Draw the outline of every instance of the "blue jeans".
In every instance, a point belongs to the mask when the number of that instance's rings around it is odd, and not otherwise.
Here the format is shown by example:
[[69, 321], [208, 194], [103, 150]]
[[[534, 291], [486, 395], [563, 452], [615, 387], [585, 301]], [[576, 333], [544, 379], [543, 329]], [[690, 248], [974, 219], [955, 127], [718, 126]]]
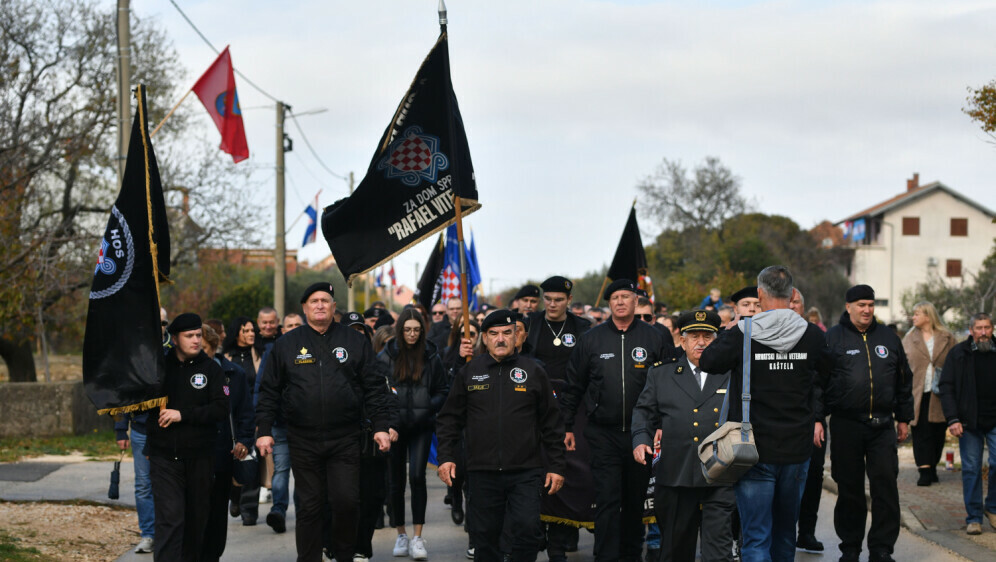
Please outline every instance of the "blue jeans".
[[758, 464], [745, 474], [735, 486], [738, 510], [740, 515], [743, 541], [741, 553], [743, 562], [791, 562], [795, 559], [796, 529], [801, 500], [808, 474], [809, 459], [799, 464]]
[[274, 473], [271, 479], [272, 504], [270, 512], [278, 513], [285, 516], [289, 502], [290, 457], [286, 427], [272, 426], [272, 434], [274, 441], [273, 449]]
[[994, 469], [996, 465], [996, 428], [986, 433], [980, 430], [965, 429], [959, 440], [959, 445], [962, 464], [962, 474], [964, 502], [967, 514], [966, 523], [982, 523], [983, 505], [981, 476], [983, 444], [988, 448], [988, 459], [989, 467], [988, 486], [989, 490], [984, 503], [985, 512], [996, 513], [996, 473]]
[[150, 460], [144, 456], [143, 451], [146, 441], [146, 434], [136, 431], [133, 427], [130, 433], [130, 443], [132, 450], [134, 462], [135, 481], [134, 485], [136, 508], [142, 538], [154, 538], [154, 504], [150, 476]]

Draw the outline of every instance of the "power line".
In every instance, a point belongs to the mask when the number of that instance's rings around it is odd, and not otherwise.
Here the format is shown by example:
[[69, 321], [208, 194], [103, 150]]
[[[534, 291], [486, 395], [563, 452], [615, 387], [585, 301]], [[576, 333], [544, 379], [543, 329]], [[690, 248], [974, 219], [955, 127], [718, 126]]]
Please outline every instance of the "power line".
[[[201, 38], [216, 54], [220, 54], [220, 50], [215, 47], [197, 27], [177, 4], [174, 0], [170, 0], [170, 2], [193, 29]], [[271, 95], [254, 83], [246, 76], [233, 66], [234, 72], [260, 93], [274, 102], [278, 102], [278, 99]]]
[[331, 175], [341, 180], [345, 181], [348, 179], [343, 175], [339, 174], [330, 169], [322, 160], [312, 146], [300, 125], [295, 114], [291, 113], [291, 118], [305, 143], [314, 157], [323, 168]]

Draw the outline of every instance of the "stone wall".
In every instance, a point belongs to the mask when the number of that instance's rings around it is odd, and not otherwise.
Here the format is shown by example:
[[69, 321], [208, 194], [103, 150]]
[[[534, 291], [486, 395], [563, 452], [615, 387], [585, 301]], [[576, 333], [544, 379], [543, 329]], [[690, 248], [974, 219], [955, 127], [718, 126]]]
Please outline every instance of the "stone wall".
[[38, 437], [71, 434], [80, 434], [97, 429], [111, 429], [114, 421], [108, 416], [98, 416], [95, 408], [85, 394], [82, 380], [50, 383], [0, 383], [0, 437]]

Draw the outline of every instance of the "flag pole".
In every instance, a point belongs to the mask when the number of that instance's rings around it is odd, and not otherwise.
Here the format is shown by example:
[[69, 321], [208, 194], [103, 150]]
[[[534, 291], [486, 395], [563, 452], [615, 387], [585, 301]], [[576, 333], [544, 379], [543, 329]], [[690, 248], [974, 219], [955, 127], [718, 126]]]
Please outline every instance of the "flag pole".
[[166, 115], [160, 122], [152, 131], [149, 136], [154, 136], [157, 131], [161, 128], [166, 121], [178, 108], [190, 93], [191, 93], [192, 89], [187, 91], [170, 111]]
[[[469, 310], [467, 290], [466, 263], [466, 256], [463, 250], [464, 246], [463, 230], [462, 225], [462, 214], [461, 199], [459, 195], [454, 195], [454, 203], [456, 214], [456, 219], [458, 243], [458, 250], [460, 257], [460, 275], [461, 299], [464, 339], [470, 339], [469, 320]], [[467, 356], [465, 361], [469, 362], [473, 357]]]

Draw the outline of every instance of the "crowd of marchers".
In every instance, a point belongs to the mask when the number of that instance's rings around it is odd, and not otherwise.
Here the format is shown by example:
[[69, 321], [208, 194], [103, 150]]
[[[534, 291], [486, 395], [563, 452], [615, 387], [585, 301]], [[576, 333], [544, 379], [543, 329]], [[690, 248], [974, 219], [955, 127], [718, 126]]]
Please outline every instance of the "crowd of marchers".
[[[156, 560], [218, 561], [224, 552], [230, 517], [255, 527], [262, 504], [271, 503], [264, 522], [275, 533], [286, 533], [288, 505], [294, 501], [297, 560], [365, 561], [373, 558], [372, 536], [386, 525], [398, 531], [391, 556], [428, 560], [426, 467], [436, 465], [454, 524], [463, 525], [468, 535], [467, 558], [482, 561], [534, 561], [542, 550], [551, 562], [564, 562], [578, 548], [579, 528], [593, 531], [596, 561], [793, 561], [796, 550], [824, 552], [815, 532], [827, 449], [838, 490], [833, 523], [841, 561], [856, 561], [865, 547], [872, 562], [890, 562], [899, 531], [898, 445], [911, 434], [920, 487], [934, 484], [947, 432], [959, 439], [967, 534], [981, 534], [984, 517], [996, 529], [996, 476], [989, 470], [988, 494], [982, 499], [983, 451], [992, 467], [996, 461], [996, 354], [992, 317], [982, 312], [971, 317], [966, 340], [958, 342], [928, 301], [914, 306], [911, 329], [903, 335], [876, 320], [874, 288], [858, 284], [842, 295], [846, 311], [829, 330], [817, 309], [806, 310], [788, 268], [773, 265], [758, 273], [756, 286], [744, 287], [725, 299], [715, 288], [695, 310], [671, 313], [628, 279], [613, 280], [602, 292], [606, 308], [572, 302], [572, 281], [559, 275], [521, 289], [507, 309], [483, 304], [468, 315], [459, 299], [392, 312], [378, 302], [364, 313], [339, 311], [331, 283], [314, 283], [300, 296], [301, 312], [279, 317], [272, 307], [225, 323], [186, 312], [170, 320], [162, 309], [166, 407], [128, 415], [116, 423], [118, 445], [134, 452], [136, 506], [141, 536], [136, 552], [152, 552]], [[699, 448], [726, 420], [750, 422], [758, 459], [733, 485], [709, 481], [703, 471]], [[871, 525], [866, 535], [865, 479], [869, 484]]]

